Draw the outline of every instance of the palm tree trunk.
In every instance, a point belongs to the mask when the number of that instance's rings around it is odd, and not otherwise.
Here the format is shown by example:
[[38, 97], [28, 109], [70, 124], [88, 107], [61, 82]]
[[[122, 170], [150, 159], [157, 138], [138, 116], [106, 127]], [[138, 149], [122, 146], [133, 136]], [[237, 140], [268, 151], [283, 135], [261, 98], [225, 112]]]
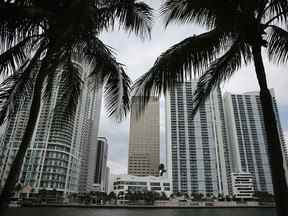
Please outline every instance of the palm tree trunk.
[[272, 98], [269, 90], [267, 84], [264, 66], [262, 57], [261, 52], [261, 45], [255, 45], [252, 49], [253, 54], [254, 64], [260, 89], [260, 98], [264, 117], [264, 121], [266, 132], [268, 151], [271, 169], [272, 175], [273, 186], [275, 198], [277, 212], [278, 216], [288, 216], [288, 204], [287, 206], [288, 194], [287, 183], [285, 177], [285, 170], [284, 170], [282, 149], [277, 123], [273, 106]]
[[38, 117], [41, 101], [41, 91], [45, 77], [44, 70], [40, 70], [37, 76], [34, 88], [30, 110], [28, 122], [20, 145], [16, 156], [12, 164], [8, 177], [6, 181], [0, 197], [0, 216], [9, 203], [9, 199], [11, 195], [18, 180], [24, 158], [27, 150], [30, 144]]

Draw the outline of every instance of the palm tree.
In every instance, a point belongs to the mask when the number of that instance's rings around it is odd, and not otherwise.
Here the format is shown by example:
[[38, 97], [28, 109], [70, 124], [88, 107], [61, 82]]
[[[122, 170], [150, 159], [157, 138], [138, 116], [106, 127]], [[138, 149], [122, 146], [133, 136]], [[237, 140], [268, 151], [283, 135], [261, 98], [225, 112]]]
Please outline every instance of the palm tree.
[[162, 163], [161, 163], [158, 168], [160, 176], [163, 176], [164, 173], [168, 171], [165, 169], [165, 165]]
[[288, 198], [287, 187], [283, 165], [283, 158], [281, 148], [281, 144], [271, 97], [267, 84], [262, 55], [262, 48], [267, 48], [268, 55], [270, 60], [276, 62], [286, 62], [288, 57], [288, 34], [287, 30], [288, 0], [200, 0], [166, 0], [162, 7], [162, 13], [165, 17], [166, 21], [166, 26], [172, 22], [185, 23], [195, 23], [206, 28], [208, 32], [198, 35], [194, 35], [173, 46], [163, 53], [148, 72], [138, 79], [134, 86], [134, 95], [144, 96], [139, 108], [141, 112], [149, 100], [150, 95], [160, 95], [160, 93], [165, 93], [174, 86], [176, 82], [180, 82], [186, 79], [199, 78], [198, 82], [197, 89], [194, 95], [194, 110], [192, 114], [196, 112], [198, 107], [206, 100], [212, 90], [222, 82], [230, 78], [235, 71], [245, 64], [254, 63], [255, 70], [260, 88], [260, 96], [264, 117], [271, 168], [278, 215], [288, 215], [288, 207], [287, 202]]
[[[0, 0], [0, 39], [3, 50], [0, 55], [0, 74], [7, 77], [0, 87], [0, 98], [2, 102], [2, 109], [0, 113], [0, 123], [12, 116], [27, 98], [31, 98], [30, 112], [28, 122], [23, 137], [6, 182], [1, 194], [0, 203], [2, 207], [7, 205], [10, 194], [18, 178], [26, 151], [31, 140], [37, 119], [42, 98], [49, 101], [55, 77], [60, 77], [64, 87], [61, 98], [65, 105], [61, 109], [69, 116], [73, 115], [77, 104], [82, 82], [80, 69], [74, 63], [75, 59], [89, 64], [91, 69], [90, 77], [93, 82], [94, 87], [104, 84], [107, 113], [119, 120], [126, 116], [129, 109], [129, 99], [130, 81], [121, 64], [117, 62], [110, 47], [106, 46], [98, 37], [102, 31], [111, 29], [117, 24], [126, 31], [135, 33], [142, 38], [150, 35], [152, 20], [152, 9], [144, 3], [133, 0], [27, 0]], [[61, 72], [56, 68], [62, 68]]]

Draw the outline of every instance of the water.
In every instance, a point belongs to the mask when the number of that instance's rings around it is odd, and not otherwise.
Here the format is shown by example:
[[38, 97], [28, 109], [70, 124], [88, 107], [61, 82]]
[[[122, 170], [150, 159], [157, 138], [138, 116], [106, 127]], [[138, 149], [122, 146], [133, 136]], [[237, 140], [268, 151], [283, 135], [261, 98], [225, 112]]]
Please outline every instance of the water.
[[275, 210], [271, 209], [259, 209], [255, 208], [243, 209], [107, 209], [73, 208], [11, 208], [3, 215], [8, 216], [233, 216], [276, 216]]

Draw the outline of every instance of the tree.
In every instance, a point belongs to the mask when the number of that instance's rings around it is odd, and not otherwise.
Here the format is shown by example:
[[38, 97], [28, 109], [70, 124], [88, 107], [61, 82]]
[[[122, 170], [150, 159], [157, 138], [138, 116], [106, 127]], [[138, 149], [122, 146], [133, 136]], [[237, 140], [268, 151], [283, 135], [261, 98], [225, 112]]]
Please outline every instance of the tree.
[[117, 205], [117, 198], [116, 194], [112, 191], [113, 192], [110, 192], [108, 196], [108, 200], [111, 202], [113, 200], [115, 205], [116, 203]]
[[269, 192], [255, 191], [254, 196], [254, 197], [260, 201], [265, 202], [272, 202], [274, 201], [273, 196], [274, 195], [267, 193]]
[[287, 202], [288, 198], [287, 185], [285, 178], [285, 172], [283, 166], [283, 157], [277, 124], [272, 102], [273, 100], [268, 89], [262, 55], [262, 48], [267, 48], [269, 59], [275, 62], [286, 62], [288, 57], [288, 39], [287, 24], [288, 4], [287, 0], [240, 0], [236, 1], [224, 0], [203, 0], [199, 1], [193, 0], [166, 0], [162, 7], [162, 13], [165, 17], [166, 21], [166, 26], [172, 22], [185, 23], [195, 23], [205, 27], [208, 31], [199, 35], [194, 35], [173, 46], [163, 53], [161, 55], [150, 70], [137, 80], [133, 87], [135, 96], [143, 96], [139, 104], [139, 112], [142, 112], [149, 100], [150, 95], [156, 96], [166, 92], [170, 89], [174, 87], [177, 82], [193, 78], [199, 78], [196, 92], [193, 99], [194, 109], [191, 113], [192, 119], [199, 106], [203, 104], [212, 90], [222, 82], [228, 79], [244, 64], [254, 63], [257, 78], [260, 88], [260, 97], [263, 113], [266, 132], [269, 158], [272, 170], [272, 174], [273, 184], [278, 215], [288, 215], [288, 207]]
[[199, 201], [201, 201], [203, 199], [204, 195], [200, 193], [191, 193], [192, 200]]
[[[98, 37], [101, 32], [118, 24], [128, 32], [134, 32], [142, 38], [150, 35], [152, 19], [152, 9], [144, 3], [133, 0], [108, 0], [104, 1], [96, 0], [24, 0], [16, 0], [12, 1], [0, 0], [0, 35], [1, 47], [6, 49], [0, 55], [0, 74], [7, 77], [0, 87], [0, 99], [4, 102], [0, 114], [0, 123], [11, 116], [20, 106], [23, 100], [31, 97], [31, 104], [28, 122], [23, 137], [6, 182], [1, 194], [0, 203], [2, 207], [7, 206], [10, 195], [17, 181], [26, 152], [31, 140], [37, 119], [42, 98], [49, 100], [54, 78], [59, 76], [64, 86], [62, 97], [63, 105], [55, 106], [66, 112], [68, 117], [72, 116], [75, 111], [82, 84], [81, 73], [74, 63], [75, 60], [89, 64], [91, 68], [89, 77], [93, 82], [93, 88], [105, 83], [106, 107], [109, 115], [121, 120], [127, 113], [129, 109], [129, 99], [130, 81], [121, 64], [117, 62], [111, 49], [102, 42]], [[57, 72], [56, 68], [62, 68], [61, 72]], [[40, 69], [34, 69], [38, 64]], [[38, 63], [41, 58], [41, 64]]]
[[161, 163], [158, 168], [160, 176], [163, 176], [164, 173], [168, 171], [165, 169], [165, 165], [162, 163]]

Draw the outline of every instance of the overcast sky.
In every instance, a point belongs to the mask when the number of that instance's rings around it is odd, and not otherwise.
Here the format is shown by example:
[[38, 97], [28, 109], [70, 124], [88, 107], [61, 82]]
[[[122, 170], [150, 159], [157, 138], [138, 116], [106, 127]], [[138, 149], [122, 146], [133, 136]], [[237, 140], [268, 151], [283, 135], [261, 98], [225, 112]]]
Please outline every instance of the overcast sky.
[[[158, 14], [158, 10], [161, 0], [145, 0], [145, 2], [155, 9], [154, 13], [155, 19], [151, 40], [147, 40], [143, 41], [133, 35], [129, 35], [121, 31], [108, 32], [102, 34], [101, 38], [106, 44], [116, 49], [118, 61], [126, 65], [126, 69], [128, 74], [133, 81], [141, 75], [149, 70], [158, 56], [164, 51], [174, 44], [194, 34], [199, 34], [206, 31], [201, 27], [193, 24], [187, 25], [171, 25], [165, 30], [163, 26], [163, 19]], [[108, 164], [111, 169], [113, 174], [127, 173], [129, 122], [129, 117], [121, 123], [117, 123], [112, 119], [107, 118], [103, 109], [100, 122], [100, 136], [107, 137], [109, 144], [109, 159]], [[265, 63], [269, 87], [274, 88], [278, 104], [282, 126], [286, 137], [288, 137], [288, 97], [287, 93], [288, 77], [287, 65], [283, 65], [279, 66], [268, 63], [267, 57], [265, 56]], [[238, 70], [229, 81], [222, 86], [222, 93], [229, 91], [235, 93], [242, 93], [242, 92], [259, 90], [253, 66]], [[165, 155], [163, 154], [165, 146], [165, 132], [164, 105], [162, 100], [160, 105], [161, 119], [161, 160], [164, 161]]]

